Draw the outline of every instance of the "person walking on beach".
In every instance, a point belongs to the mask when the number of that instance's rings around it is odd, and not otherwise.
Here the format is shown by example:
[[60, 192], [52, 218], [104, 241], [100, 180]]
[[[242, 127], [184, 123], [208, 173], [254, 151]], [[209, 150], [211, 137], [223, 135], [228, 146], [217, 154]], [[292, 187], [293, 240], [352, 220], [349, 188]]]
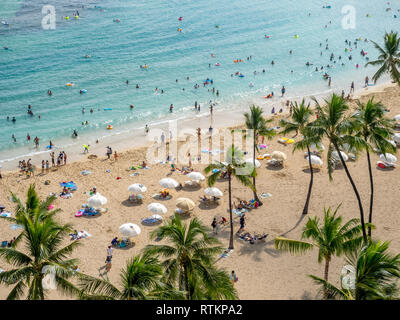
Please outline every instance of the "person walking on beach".
[[48, 173], [49, 169], [49, 162], [50, 161], [46, 160], [46, 173]]
[[238, 280], [238, 278], [234, 270], [233, 269], [230, 275], [230, 280], [233, 282], [231, 283], [236, 283]]
[[109, 245], [107, 249], [107, 257], [105, 262], [108, 263], [106, 262], [111, 261], [113, 253], [113, 249], [111, 245]]
[[67, 155], [63, 150], [62, 154], [63, 152], [64, 165], [68, 164], [67, 163]]
[[114, 160], [117, 161], [118, 155], [117, 157], [117, 153], [118, 152], [114, 151]]
[[166, 139], [164, 132], [162, 132], [161, 137], [161, 141], [163, 145], [165, 142], [165, 137]]
[[214, 218], [211, 225], [213, 229], [213, 231], [216, 235], [217, 233], [217, 221], [215, 216]]
[[111, 153], [112, 155], [112, 151], [111, 147], [107, 146], [107, 148], [106, 146], [107, 150], [106, 154], [108, 159], [110, 159]]
[[354, 93], [354, 81], [352, 81], [351, 86], [350, 93]]
[[365, 87], [367, 87], [369, 83], [369, 79], [367, 75], [365, 79]]
[[282, 96], [283, 97], [285, 93], [286, 90], [284, 86], [283, 86], [281, 90]]
[[240, 227], [238, 231], [237, 232], [238, 234], [244, 229], [245, 225], [245, 214], [243, 214], [240, 218]]

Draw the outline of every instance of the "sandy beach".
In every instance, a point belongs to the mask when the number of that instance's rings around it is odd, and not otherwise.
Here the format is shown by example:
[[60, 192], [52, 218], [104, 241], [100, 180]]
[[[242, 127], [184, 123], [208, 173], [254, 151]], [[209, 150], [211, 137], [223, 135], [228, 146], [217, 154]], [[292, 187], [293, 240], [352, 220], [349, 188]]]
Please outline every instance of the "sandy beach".
[[[72, 255], [80, 260], [79, 267], [82, 272], [94, 276], [99, 276], [98, 268], [104, 265], [107, 246], [114, 237], [119, 235], [119, 225], [130, 222], [140, 225], [142, 233], [134, 239], [134, 247], [127, 249], [115, 249], [112, 268], [109, 277], [111, 282], [118, 283], [120, 271], [130, 256], [137, 254], [150, 242], [149, 235], [156, 227], [141, 225], [141, 219], [151, 215], [146, 206], [152, 202], [162, 202], [168, 209], [165, 219], [173, 214], [177, 198], [186, 197], [195, 201], [197, 206], [192, 214], [202, 220], [209, 227], [214, 216], [228, 218], [227, 182], [217, 182], [216, 186], [224, 192], [219, 206], [206, 208], [200, 204], [199, 198], [202, 194], [207, 182], [202, 182], [202, 188], [185, 188], [180, 191], [172, 190], [172, 199], [159, 201], [151, 197], [161, 189], [158, 182], [161, 178], [169, 176], [182, 183], [189, 179], [176, 171], [171, 174], [170, 164], [151, 164], [149, 170], [137, 169], [139, 175], [133, 176], [129, 168], [145, 160], [146, 147], [119, 152], [117, 161], [106, 159], [104, 149], [90, 150], [99, 157], [91, 160], [86, 156], [80, 161], [72, 162], [41, 175], [38, 166], [35, 176], [28, 179], [18, 172], [3, 172], [3, 177], [0, 181], [0, 203], [6, 207], [6, 211], [13, 212], [15, 205], [10, 200], [10, 190], [24, 200], [29, 185], [34, 183], [39, 194], [43, 200], [50, 192], [60, 193], [59, 182], [74, 181], [78, 187], [71, 199], [57, 198], [54, 206], [63, 210], [58, 216], [63, 223], [72, 223], [77, 230], [85, 230], [93, 236], [80, 240], [83, 245]], [[298, 239], [307, 218], [301, 214], [306, 196], [309, 179], [304, 152], [292, 152], [292, 146], [278, 143], [279, 136], [266, 142], [268, 149], [262, 153], [278, 150], [285, 152], [288, 158], [282, 170], [266, 168], [266, 160], [261, 161], [263, 165], [258, 170], [257, 185], [258, 193], [271, 193], [272, 197], [265, 199], [262, 207], [247, 214], [246, 230], [250, 232], [268, 233], [267, 241], [251, 245], [235, 237], [234, 250], [229, 257], [220, 259], [217, 264], [228, 271], [235, 270], [240, 280], [235, 284], [240, 299], [318, 299], [318, 289], [307, 275], [311, 274], [319, 276], [323, 275], [323, 264], [317, 263], [317, 250], [302, 256], [294, 256], [274, 250], [273, 240], [278, 236]], [[372, 159], [375, 184], [374, 222], [377, 227], [372, 238], [391, 241], [390, 249], [397, 253], [400, 249], [398, 202], [400, 198], [399, 169], [384, 171], [375, 168], [379, 155], [373, 154]], [[323, 207], [342, 205], [339, 212], [346, 220], [359, 217], [358, 206], [350, 184], [343, 169], [334, 170], [333, 181], [329, 181], [326, 165], [326, 151], [323, 155], [324, 167], [315, 176], [308, 217], [323, 216]], [[389, 85], [370, 87], [358, 93], [360, 100], [365, 101], [372, 95], [389, 109], [388, 118], [400, 113], [400, 88]], [[87, 193], [93, 186], [108, 199], [108, 212], [91, 218], [73, 216], [88, 199]], [[366, 156], [362, 154], [356, 161], [347, 163], [358, 188], [365, 208], [369, 202], [369, 182]], [[131, 205], [128, 200], [128, 186], [134, 183], [144, 183], [148, 188], [142, 205]], [[330, 270], [330, 281], [338, 285], [344, 259], [333, 257]], [[241, 186], [235, 181], [233, 185], [233, 199], [252, 199], [252, 191]], [[20, 232], [11, 229], [8, 221], [0, 221], [0, 240], [9, 240]], [[216, 236], [226, 248], [229, 238], [229, 228], [223, 228]], [[0, 285], [0, 299], [4, 299], [11, 289]], [[194, 170], [203, 172], [205, 164], [194, 164]], [[51, 292], [50, 299], [65, 299], [56, 292]], [[274, 117], [274, 125], [288, 114], [282, 114]], [[0, 268], [6, 270], [11, 267], [1, 262]], [[91, 174], [85, 176], [81, 174], [82, 170], [90, 170]], [[235, 217], [235, 229], [239, 228], [238, 217]], [[49, 185], [44, 184], [45, 180], [51, 180]]]

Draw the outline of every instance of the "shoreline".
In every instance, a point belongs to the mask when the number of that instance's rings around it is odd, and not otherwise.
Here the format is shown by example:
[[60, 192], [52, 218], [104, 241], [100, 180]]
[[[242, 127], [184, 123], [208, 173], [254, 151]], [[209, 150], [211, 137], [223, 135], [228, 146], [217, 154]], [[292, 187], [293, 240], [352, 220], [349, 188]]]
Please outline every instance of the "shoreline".
[[[83, 147], [77, 147], [84, 143], [90, 145], [90, 154], [100, 157], [104, 156], [106, 148], [109, 144], [120, 156], [130, 151], [141, 150], [147, 150], [154, 142], [147, 137], [144, 133], [144, 127], [135, 129], [128, 133], [125, 130], [114, 135], [107, 135], [99, 139], [99, 143], [95, 143], [96, 137], [93, 133], [90, 133], [91, 138], [77, 138], [82, 142], [50, 150], [37, 151], [32, 154], [26, 154], [15, 157], [10, 160], [0, 160], [2, 175], [18, 172], [17, 161], [31, 159], [36, 171], [40, 170], [40, 161], [50, 159], [50, 152], [54, 151], [56, 156], [60, 151], [65, 151], [68, 156], [68, 164], [88, 161], [87, 154], [83, 154]], [[243, 114], [250, 105], [245, 109], [236, 109], [231, 112], [228, 117], [225, 116], [226, 110], [214, 110], [212, 117], [209, 112], [195, 115], [190, 117], [183, 117], [173, 120], [155, 121], [159, 123], [149, 130], [164, 130], [168, 142], [168, 131], [170, 124], [176, 122], [178, 129], [178, 137], [172, 138], [182, 142], [183, 135], [196, 135], [196, 128], [202, 128], [202, 139], [209, 134], [203, 135], [210, 125], [215, 129], [221, 130], [243, 126]], [[302, 96], [297, 96], [293, 98], [288, 98], [277, 96], [273, 101], [267, 101], [262, 105], [258, 105], [264, 110], [264, 117], [270, 119], [275, 117], [271, 114], [271, 110], [274, 106], [276, 110], [275, 115], [279, 115], [278, 110], [280, 105], [283, 110], [282, 115], [288, 115], [288, 109], [285, 105], [285, 100], [295, 101], [308, 100], [314, 96], [319, 100], [324, 98], [336, 90], [330, 89], [329, 92], [320, 96], [313, 95]], [[366, 95], [378, 92], [383, 92], [387, 88], [395, 85], [388, 81], [384, 82], [371, 87], [364, 87], [354, 92], [350, 99], [357, 99]]]

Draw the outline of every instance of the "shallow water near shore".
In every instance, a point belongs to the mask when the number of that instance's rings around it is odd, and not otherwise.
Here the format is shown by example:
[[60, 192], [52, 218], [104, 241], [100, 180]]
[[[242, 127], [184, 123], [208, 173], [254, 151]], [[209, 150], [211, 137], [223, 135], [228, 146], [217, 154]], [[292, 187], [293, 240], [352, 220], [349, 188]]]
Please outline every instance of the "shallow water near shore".
[[[191, 118], [180, 125], [191, 127], [198, 123], [206, 130], [210, 119], [207, 105], [210, 100], [215, 101], [215, 121], [228, 126], [225, 115], [230, 115], [232, 122], [252, 103], [262, 105], [267, 113], [272, 106], [281, 108], [280, 87], [286, 86], [285, 99], [310, 95], [324, 95], [334, 90], [347, 92], [352, 80], [361, 89], [365, 75], [372, 76], [374, 68], [364, 68], [366, 58], [360, 55], [361, 48], [368, 52], [367, 57], [374, 59], [377, 53], [371, 42], [364, 42], [365, 38], [381, 41], [385, 31], [396, 30], [399, 22], [397, 6], [386, 12], [387, 2], [370, 0], [352, 4], [356, 9], [356, 29], [342, 29], [342, 8], [349, 1], [335, 1], [331, 9], [321, 8], [328, 3], [319, 2], [307, 3], [286, 0], [278, 2], [255, 0], [250, 5], [241, 1], [164, 1], [158, 0], [127, 3], [121, 0], [87, 1], [71, 1], [68, 6], [58, 0], [45, 2], [7, 1], [0, 6], [0, 19], [9, 23], [0, 25], [0, 45], [9, 48], [0, 52], [0, 162], [5, 168], [21, 157], [45, 154], [50, 138], [57, 147], [75, 151], [81, 149], [82, 143], [93, 143], [98, 139], [114, 145], [134, 146], [139, 144], [146, 122], [152, 126], [166, 126], [167, 120]], [[56, 30], [45, 31], [41, 27], [41, 7], [45, 4], [55, 5], [57, 18]], [[357, 38], [361, 39], [351, 53], [345, 51], [345, 38], [353, 42]], [[326, 70], [332, 78], [332, 88], [328, 87], [321, 75]], [[267, 103], [263, 96], [273, 90], [276, 97]], [[33, 147], [34, 136], [40, 137], [41, 143], [39, 150]], [[194, 113], [194, 100], [201, 104], [201, 114]], [[32, 105], [34, 116], [30, 117], [26, 112], [28, 103]], [[79, 131], [79, 139], [71, 139], [73, 128]], [[202, 85], [206, 78], [213, 79], [213, 85]], [[78, 8], [80, 19], [73, 19], [73, 13]], [[331, 51], [335, 54], [336, 63], [330, 62]], [[165, 90], [165, 94], [155, 93], [155, 87]], [[324, 65], [324, 71], [315, 72], [315, 67]], [[169, 104], [174, 104], [174, 113], [169, 113]], [[16, 116], [16, 124], [5, 119]], [[220, 92], [219, 97], [212, 93], [213, 87]], [[245, 77], [230, 76], [240, 71]], [[146, 64], [150, 67], [144, 70], [138, 66]], [[17, 138], [16, 144], [11, 139], [12, 133]], [[26, 135], [29, 131], [31, 142], [27, 142]], [[53, 96], [46, 95], [48, 89], [52, 90]], [[309, 67], [305, 66], [306, 61], [315, 64]], [[105, 130], [110, 123], [114, 130]], [[68, 21], [62, 18], [67, 15], [72, 18]], [[82, 121], [88, 121], [88, 125], [81, 126]], [[82, 89], [88, 90], [83, 94], [78, 93]], [[233, 63], [236, 58], [244, 62]], [[129, 111], [130, 103], [136, 107]], [[75, 83], [71, 88], [65, 83]], [[193, 87], [196, 83], [201, 86], [197, 89]], [[326, 64], [334, 65], [327, 70]], [[327, 43], [330, 50], [324, 50]]]

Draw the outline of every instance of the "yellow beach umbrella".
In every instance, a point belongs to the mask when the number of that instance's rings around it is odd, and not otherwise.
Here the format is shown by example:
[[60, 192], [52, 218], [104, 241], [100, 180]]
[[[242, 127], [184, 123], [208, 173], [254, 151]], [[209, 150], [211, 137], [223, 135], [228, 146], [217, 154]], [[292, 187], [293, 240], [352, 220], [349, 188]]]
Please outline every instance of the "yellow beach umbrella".
[[178, 198], [176, 204], [177, 207], [185, 211], [190, 211], [194, 209], [195, 205], [195, 204], [191, 199], [187, 198]]

